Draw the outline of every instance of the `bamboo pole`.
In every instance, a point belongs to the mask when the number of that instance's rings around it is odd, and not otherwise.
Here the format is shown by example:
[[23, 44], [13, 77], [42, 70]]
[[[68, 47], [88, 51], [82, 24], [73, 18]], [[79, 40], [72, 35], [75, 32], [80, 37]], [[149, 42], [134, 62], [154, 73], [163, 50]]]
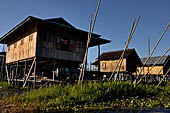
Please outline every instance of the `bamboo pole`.
[[158, 72], [158, 76], [159, 75], [168, 62], [170, 58], [167, 59], [167, 60], [160, 71]]
[[[111, 77], [110, 75], [109, 81], [110, 81], [117, 68], [119, 65], [121, 58], [122, 60], [122, 56], [124, 53], [124, 51], [121, 55], [121, 56], [118, 62], [112, 72]], [[126, 43], [125, 47], [126, 49], [126, 45], [127, 47], [129, 42], [134, 26], [135, 22], [135, 18], [133, 21], [133, 22], [130, 32], [130, 33], [128, 37], [127, 43]], [[125, 52], [125, 49], [124, 50]]]
[[144, 76], [136, 83], [139, 84], [142, 80], [149, 72], [150, 71], [151, 71], [154, 66], [162, 59], [163, 56], [164, 57], [166, 53], [170, 50], [170, 49], [169, 47], [161, 57], [160, 56], [159, 58], [153, 65], [147, 72], [148, 73], [144, 74]]
[[24, 88], [29, 77], [31, 71], [35, 62], [36, 58], [34, 58], [34, 60], [31, 66], [27, 76], [26, 77], [25, 81], [24, 82], [23, 86]]
[[[84, 74], [84, 70], [87, 56], [88, 50], [89, 45], [93, 31], [95, 23], [97, 16], [100, 4], [101, 0], [99, 0], [98, 3], [96, 10], [95, 16], [93, 22], [92, 29], [90, 26], [89, 29], [88, 38], [87, 43], [86, 50], [83, 62], [84, 67], [83, 65], [81, 71], [83, 72], [80, 72], [78, 83], [79, 85], [81, 78], [83, 82]], [[91, 17], [92, 17], [92, 16], [91, 15]], [[90, 23], [91, 23], [91, 22], [90, 21]]]
[[159, 39], [156, 44], [152, 50], [152, 51], [148, 57], [147, 58], [143, 65], [141, 71], [140, 69], [139, 76], [138, 74], [134, 82], [132, 83], [136, 84], [136, 82], [141, 73], [144, 68], [144, 66], [148, 61], [152, 55], [156, 48], [159, 43], [167, 30], [170, 24], [170, 21], [161, 35]]
[[162, 79], [158, 84], [157, 87], [162, 83], [163, 79], [167, 76], [170, 71], [170, 67]]
[[91, 29], [92, 18], [92, 14], [90, 18], [89, 29], [88, 38], [87, 42], [86, 46], [87, 44], [85, 54], [83, 61], [83, 64], [81, 69], [79, 77], [78, 84], [79, 84], [82, 78], [83, 81], [82, 76], [83, 72], [84, 74], [85, 64], [87, 58], [88, 48], [87, 50], [88, 46], [87, 48], [89, 41]]
[[122, 54], [122, 58], [120, 62], [120, 66], [118, 66], [118, 70], [116, 75], [116, 79], [114, 80], [116, 80], [120, 70], [123, 60], [124, 55], [127, 48], [130, 42], [130, 40], [131, 40], [135, 30], [136, 30], [136, 27], [139, 21], [140, 17], [141, 16], [139, 16], [136, 23], [134, 28], [131, 34], [130, 39], [128, 43], [125, 47], [125, 48]]

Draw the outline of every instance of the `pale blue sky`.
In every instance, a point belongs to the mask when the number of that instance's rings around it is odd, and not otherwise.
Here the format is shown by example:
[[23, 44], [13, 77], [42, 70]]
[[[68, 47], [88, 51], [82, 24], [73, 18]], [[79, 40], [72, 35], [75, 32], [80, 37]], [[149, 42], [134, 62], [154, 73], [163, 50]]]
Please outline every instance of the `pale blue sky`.
[[[111, 51], [116, 50], [123, 49], [129, 33], [132, 24], [133, 18], [138, 18], [136, 17], [141, 16], [141, 18], [138, 25], [132, 40], [130, 43], [129, 48], [135, 48], [137, 51], [140, 57], [146, 57], [148, 53], [147, 38], [150, 37], [151, 41], [151, 49], [152, 49], [165, 28], [170, 20], [170, 0], [101, 0], [101, 4], [95, 26], [94, 32], [102, 35], [102, 37], [108, 39], [112, 41], [112, 43], [101, 46], [101, 52]], [[96, 5], [97, 7], [98, 0], [0, 0], [0, 38], [7, 32], [19, 23], [29, 16], [34, 16], [45, 19], [46, 18], [62, 17], [64, 18], [73, 25], [78, 28], [88, 31], [88, 27], [91, 13], [95, 14]], [[166, 50], [166, 49], [170, 47], [170, 28], [169, 28], [155, 51], [154, 56], [162, 55]], [[88, 61], [94, 61], [97, 56], [97, 46], [90, 49], [88, 57]], [[1, 51], [2, 45], [0, 49]], [[170, 52], [167, 53], [170, 54]]]

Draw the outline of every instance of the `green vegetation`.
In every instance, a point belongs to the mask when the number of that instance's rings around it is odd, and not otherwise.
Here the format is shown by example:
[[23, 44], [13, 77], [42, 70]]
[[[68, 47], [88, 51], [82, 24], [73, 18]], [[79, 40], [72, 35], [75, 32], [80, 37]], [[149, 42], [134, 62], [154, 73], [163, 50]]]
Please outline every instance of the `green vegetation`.
[[67, 84], [67, 85], [60, 84], [50, 87], [41, 89], [37, 89], [29, 92], [25, 92], [24, 94], [20, 95], [17, 94], [9, 98], [4, 99], [0, 101], [0, 105], [3, 109], [7, 109], [7, 107], [12, 106], [16, 106], [13, 108], [17, 109], [17, 108], [26, 110], [27, 109], [46, 111], [65, 110], [70, 110], [74, 111], [81, 110], [88, 110], [103, 109], [126, 108], [170, 108], [170, 82], [168, 83], [164, 83], [164, 86], [157, 87], [153, 85], [144, 84], [146, 85], [141, 84], [137, 85], [135, 89], [133, 85], [131, 82], [121, 82], [117, 81], [119, 82], [88, 82], [84, 83], [81, 85], [74, 84], [74, 85]]
[[6, 82], [0, 82], [0, 91], [7, 90], [12, 87], [14, 87]]

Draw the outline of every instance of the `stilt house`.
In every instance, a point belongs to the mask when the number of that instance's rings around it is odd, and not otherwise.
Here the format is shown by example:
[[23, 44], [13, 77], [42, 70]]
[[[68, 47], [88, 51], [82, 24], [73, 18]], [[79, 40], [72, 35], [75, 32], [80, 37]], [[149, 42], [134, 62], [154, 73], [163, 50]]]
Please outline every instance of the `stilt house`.
[[[73, 26], [62, 18], [42, 19], [29, 16], [23, 21], [11, 30], [0, 39], [0, 43], [7, 44], [7, 49], [6, 64], [8, 69], [9, 79], [18, 81], [18, 79], [25, 81], [29, 75], [28, 81], [34, 79], [34, 82], [38, 81], [47, 80], [55, 80], [59, 78], [63, 78], [65, 79], [71, 74], [73, 74], [78, 67], [82, 62], [84, 55], [86, 44], [87, 42], [88, 32], [78, 29]], [[104, 39], [100, 38], [100, 35], [96, 34], [92, 34], [92, 38], [90, 43], [90, 47], [108, 43], [111, 41]], [[30, 77], [33, 75], [33, 78]]]
[[[111, 73], [113, 71], [119, 60], [123, 51], [124, 50], [117, 50], [119, 51], [114, 51], [102, 53], [99, 57], [96, 62], [92, 63], [97, 66], [100, 64], [100, 72], [109, 72]], [[120, 68], [120, 73], [129, 73], [136, 72], [137, 68], [137, 66], [142, 64], [142, 63], [136, 51], [134, 50], [136, 49], [127, 49], [125, 52], [123, 60], [121, 67], [119, 67], [117, 68], [116, 73], [118, 69], [119, 68]]]
[[[151, 68], [154, 64], [160, 57], [161, 56], [157, 56], [155, 57], [151, 57], [148, 61], [144, 66], [144, 69], [142, 70], [142, 74], [146, 74], [148, 71], [149, 70], [150, 70], [148, 74], [149, 75], [162, 75], [166, 74], [166, 73], [170, 67], [170, 57], [168, 56], [166, 56], [162, 57], [160, 61], [151, 69]], [[144, 64], [147, 58], [141, 58], [142, 63]], [[140, 71], [142, 67], [143, 66], [139, 67], [138, 66], [138, 71]], [[168, 73], [169, 75], [170, 73], [170, 72]]]

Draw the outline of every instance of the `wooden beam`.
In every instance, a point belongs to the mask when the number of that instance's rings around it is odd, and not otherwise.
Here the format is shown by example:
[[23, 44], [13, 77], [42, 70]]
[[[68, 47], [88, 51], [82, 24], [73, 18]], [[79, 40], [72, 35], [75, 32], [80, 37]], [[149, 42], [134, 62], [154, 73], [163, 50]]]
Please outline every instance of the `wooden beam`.
[[35, 60], [34, 71], [34, 88], [36, 88], [36, 80], [37, 78], [36, 76], [37, 72], [36, 74], [37, 66], [37, 60], [35, 56]]
[[7, 65], [4, 67], [6, 68], [6, 72], [7, 76], [8, 84], [10, 84], [10, 78], [9, 77]]
[[35, 62], [36, 58], [35, 57], [31, 66], [27, 76], [26, 75], [26, 80], [24, 82], [23, 86], [24, 88], [26, 84], [29, 77], [31, 71]]

